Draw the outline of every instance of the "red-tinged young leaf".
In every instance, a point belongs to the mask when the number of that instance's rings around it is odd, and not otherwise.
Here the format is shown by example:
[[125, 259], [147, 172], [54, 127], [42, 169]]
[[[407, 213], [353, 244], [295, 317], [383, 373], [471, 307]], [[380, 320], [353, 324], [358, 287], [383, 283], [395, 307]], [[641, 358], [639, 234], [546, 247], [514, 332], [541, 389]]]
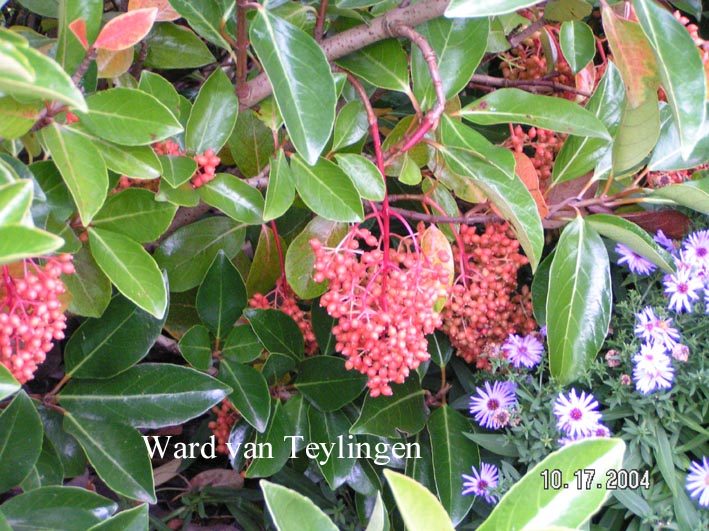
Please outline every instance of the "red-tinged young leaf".
[[654, 235], [660, 229], [668, 237], [674, 239], [681, 239], [689, 232], [691, 225], [691, 221], [687, 215], [678, 211], [669, 209], [664, 209], [660, 211], [645, 211], [619, 214], [625, 219], [633, 222]]
[[87, 34], [86, 22], [83, 18], [79, 18], [70, 23], [68, 27], [86, 50], [90, 46], [88, 45]]
[[157, 13], [156, 22], [169, 21], [173, 21], [178, 19], [182, 16], [173, 9], [168, 0], [129, 0], [128, 5], [128, 12], [146, 8], [157, 8], [158, 12]]
[[539, 175], [531, 160], [527, 155], [513, 151], [513, 155], [516, 161], [515, 168], [515, 172], [525, 185], [530, 192], [537, 205], [538, 210], [541, 218], [545, 218], [549, 212], [548, 206], [539, 188]]
[[132, 47], [143, 39], [150, 31], [155, 21], [158, 12], [157, 8], [146, 8], [128, 12], [118, 16], [109, 21], [102, 29], [93, 45], [96, 48], [102, 48], [108, 50], [117, 51]]

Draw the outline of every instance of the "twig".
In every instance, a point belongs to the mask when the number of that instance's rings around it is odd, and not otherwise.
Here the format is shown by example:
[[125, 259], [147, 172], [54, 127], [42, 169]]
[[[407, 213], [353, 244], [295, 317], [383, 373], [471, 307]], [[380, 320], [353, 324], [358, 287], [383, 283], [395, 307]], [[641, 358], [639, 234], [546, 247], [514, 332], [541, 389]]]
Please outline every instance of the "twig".
[[136, 78], [139, 78], [145, 61], [147, 56], [148, 48], [148, 44], [145, 38], [141, 43], [141, 45], [137, 60], [136, 61], [131, 68], [131, 75]]
[[323, 38], [323, 34], [324, 24], [327, 12], [328, 6], [328, 0], [321, 0], [320, 3], [318, 13], [316, 20], [315, 25], [313, 32], [316, 42], [320, 43]]
[[164, 335], [159, 335], [156, 340], [155, 345], [164, 349], [171, 353], [176, 354], [180, 354], [180, 352], [177, 341], [172, 338], [168, 337]]
[[235, 48], [236, 52], [236, 93], [240, 100], [248, 94], [248, 90], [246, 85], [247, 71], [248, 50], [249, 44], [247, 30], [247, 20], [246, 18], [247, 8], [244, 4], [244, 0], [237, 0], [236, 5], [236, 25], [237, 39]]
[[97, 51], [95, 48], [89, 48], [86, 53], [84, 58], [73, 75], [72, 78], [73, 83], [78, 87], [83, 77], [86, 73], [92, 61], [94, 61], [96, 57]]
[[542, 79], [530, 80], [516, 80], [500, 78], [482, 74], [474, 74], [471, 79], [471, 83], [492, 87], [508, 88], [511, 87], [547, 87], [559, 92], [565, 91], [581, 95], [585, 97], [590, 97], [591, 93], [564, 84], [549, 80]]
[[526, 39], [531, 36], [542, 28], [546, 23], [543, 17], [541, 17], [523, 29], [512, 35], [508, 38], [511, 48], [515, 48], [522, 42]]

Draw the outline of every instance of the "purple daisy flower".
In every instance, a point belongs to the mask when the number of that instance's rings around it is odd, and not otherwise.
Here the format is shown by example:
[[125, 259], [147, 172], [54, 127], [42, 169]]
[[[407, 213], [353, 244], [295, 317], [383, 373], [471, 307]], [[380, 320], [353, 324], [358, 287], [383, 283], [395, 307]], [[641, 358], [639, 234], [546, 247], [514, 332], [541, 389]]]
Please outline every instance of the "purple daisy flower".
[[544, 346], [537, 338], [530, 334], [523, 337], [515, 334], [510, 334], [501, 349], [507, 353], [508, 360], [512, 363], [515, 368], [522, 366], [529, 368], [536, 366], [541, 360], [544, 350]]
[[664, 352], [660, 346], [653, 344], [646, 344], [641, 346], [641, 351], [635, 355], [633, 359], [635, 363], [633, 374], [637, 390], [644, 394], [648, 394], [656, 390], [671, 388], [674, 375], [674, 369], [671, 363], [671, 359]]
[[662, 230], [658, 230], [656, 234], [653, 239], [656, 242], [664, 248], [671, 254], [675, 254], [678, 248], [675, 241], [666, 236]]
[[476, 389], [477, 395], [471, 396], [470, 401], [470, 412], [481, 426], [490, 429], [498, 429], [506, 425], [501, 422], [510, 417], [502, 415], [499, 413], [504, 410], [508, 412], [514, 407], [516, 400], [516, 385], [512, 382], [501, 382], [497, 381], [491, 386], [489, 382], [484, 382], [485, 389], [478, 387]]
[[565, 431], [568, 437], [572, 439], [576, 439], [591, 436], [594, 431], [599, 424], [601, 419], [601, 415], [596, 409], [600, 406], [591, 393], [587, 394], [582, 391], [580, 396], [577, 396], [575, 389], [571, 389], [568, 397], [561, 392], [555, 402], [553, 411], [557, 419], [557, 427], [561, 430]]
[[653, 272], [656, 268], [655, 264], [623, 244], [617, 244], [615, 250], [620, 256], [617, 262], [619, 264], [627, 264], [628, 269], [633, 273], [643, 275], [647, 275]]
[[472, 470], [472, 475], [461, 474], [464, 480], [462, 495], [474, 494], [476, 496], [481, 496], [489, 503], [495, 503], [498, 499], [491, 492], [498, 484], [498, 470], [496, 466], [488, 463], [480, 462], [480, 472], [473, 465]]
[[667, 350], [672, 350], [679, 340], [680, 335], [677, 329], [671, 326], [672, 318], [663, 319], [657, 318], [652, 307], [646, 307], [636, 315], [637, 323], [634, 330], [636, 335], [646, 341], [659, 343]]
[[692, 267], [685, 262], [677, 262], [677, 269], [675, 273], [666, 275], [663, 281], [665, 294], [671, 296], [667, 307], [679, 313], [686, 312], [692, 312], [692, 308], [693, 302], [699, 299], [698, 291], [704, 288], [702, 281], [693, 275]]
[[692, 498], [698, 498], [698, 504], [704, 507], [709, 507], [709, 461], [705, 455], [700, 462], [692, 462], [686, 480], [686, 488]]
[[709, 231], [703, 230], [690, 234], [683, 243], [682, 252], [683, 260], [698, 267], [704, 267], [709, 266]]
[[592, 430], [590, 434], [586, 436], [566, 437], [559, 439], [559, 445], [564, 446], [573, 442], [591, 437], [610, 437], [610, 430], [604, 424], [598, 423]]

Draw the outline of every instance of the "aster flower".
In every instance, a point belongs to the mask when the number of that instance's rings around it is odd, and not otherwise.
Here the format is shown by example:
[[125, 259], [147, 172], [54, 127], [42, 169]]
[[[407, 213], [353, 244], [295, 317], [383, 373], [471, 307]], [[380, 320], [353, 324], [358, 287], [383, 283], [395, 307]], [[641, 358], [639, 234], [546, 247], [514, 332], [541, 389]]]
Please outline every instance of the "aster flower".
[[628, 269], [633, 273], [643, 275], [647, 275], [653, 272], [656, 268], [655, 264], [623, 244], [617, 244], [615, 250], [620, 256], [617, 262], [619, 264], [627, 264]]
[[698, 498], [698, 504], [704, 507], [709, 507], [709, 461], [705, 455], [701, 463], [697, 462], [692, 462], [686, 480], [686, 488], [692, 498]]
[[464, 489], [462, 495], [474, 494], [476, 496], [480, 496], [484, 497], [485, 501], [489, 503], [495, 503], [498, 499], [489, 492], [498, 486], [498, 470], [496, 466], [488, 463], [480, 462], [480, 473], [473, 465], [472, 470], [473, 476], [462, 474], [464, 481], [463, 485]]
[[601, 414], [595, 410], [600, 406], [591, 393], [587, 394], [582, 391], [580, 396], [577, 396], [575, 389], [572, 389], [568, 397], [561, 392], [555, 402], [553, 411], [557, 418], [557, 427], [561, 430], [565, 431], [569, 438], [574, 439], [590, 436], [599, 424], [601, 419]]
[[561, 446], [564, 446], [572, 442], [573, 442], [591, 437], [604, 437], [602, 438], [610, 437], [610, 432], [609, 428], [599, 422], [591, 431], [590, 434], [585, 436], [567, 437], [562, 438], [558, 441]]
[[677, 245], [676, 245], [675, 241], [666, 236], [662, 230], [658, 230], [656, 234], [653, 239], [665, 249], [672, 254], [676, 253], [677, 249]]
[[676, 345], [680, 338], [680, 335], [677, 329], [671, 326], [672, 318], [662, 319], [658, 318], [654, 312], [653, 308], [647, 306], [636, 315], [637, 323], [634, 330], [636, 335], [646, 341], [651, 342], [656, 342], [662, 345], [666, 350], [670, 350]]
[[671, 296], [667, 307], [679, 313], [685, 312], [692, 312], [692, 308], [693, 302], [699, 299], [698, 291], [704, 288], [702, 281], [694, 276], [691, 266], [685, 262], [677, 262], [677, 268], [676, 272], [665, 276], [663, 281], [664, 285], [664, 294]]
[[544, 348], [542, 344], [537, 338], [530, 334], [523, 337], [515, 334], [510, 334], [501, 349], [507, 353], [507, 357], [512, 363], [515, 368], [522, 366], [529, 368], [536, 366], [541, 360], [542, 355]]
[[484, 382], [485, 389], [478, 387], [476, 389], [477, 395], [471, 396], [470, 401], [470, 412], [478, 423], [482, 426], [489, 429], [499, 429], [505, 425], [505, 420], [509, 421], [509, 416], [505, 418], [500, 412], [502, 410], [508, 410], [514, 407], [516, 399], [516, 385], [512, 382], [501, 382], [497, 381], [491, 387], [489, 382]]
[[685, 240], [682, 247], [682, 255], [684, 260], [689, 263], [698, 267], [704, 267], [709, 266], [709, 231], [703, 230], [690, 234]]
[[637, 390], [644, 394], [648, 394], [658, 389], [664, 389], [671, 388], [674, 375], [674, 369], [668, 356], [658, 346], [654, 345], [643, 345], [640, 352], [634, 356], [635, 367], [633, 371], [633, 378], [635, 382]]

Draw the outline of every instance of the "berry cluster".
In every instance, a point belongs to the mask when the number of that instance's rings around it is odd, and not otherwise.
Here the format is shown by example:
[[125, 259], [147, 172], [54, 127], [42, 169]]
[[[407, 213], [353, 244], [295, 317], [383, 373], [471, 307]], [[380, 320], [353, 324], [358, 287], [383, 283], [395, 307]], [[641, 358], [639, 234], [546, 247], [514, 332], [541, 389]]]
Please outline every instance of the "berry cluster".
[[216, 438], [217, 444], [216, 451], [222, 454], [229, 455], [227, 443], [232, 429], [235, 423], [241, 418], [239, 413], [230, 401], [225, 398], [220, 405], [212, 408], [212, 412], [216, 415], [216, 420], [209, 422], [208, 426]]
[[[191, 179], [192, 185], [197, 188], [214, 179], [216, 173], [216, 169], [221, 161], [212, 148], [208, 148], [201, 154], [197, 154], [192, 158], [198, 163], [198, 168]], [[152, 145], [154, 152], [159, 155], [167, 155], [178, 156], [185, 155], [186, 151], [181, 150], [179, 145], [170, 139], [163, 142], [157, 142]]]
[[460, 226], [460, 237], [465, 249], [454, 246], [454, 253], [457, 277], [450, 297], [442, 313], [443, 324], [442, 329], [449, 337], [459, 356], [469, 363], [475, 363], [478, 368], [488, 369], [490, 357], [504, 357], [501, 347], [510, 334], [526, 335], [536, 328], [531, 309], [531, 293], [526, 285], [518, 292], [518, 269], [529, 262], [519, 251], [519, 244], [506, 223], [494, 223], [486, 226], [480, 235], [474, 226]]
[[0, 361], [21, 384], [32, 379], [36, 370], [53, 346], [53, 342], [64, 338], [65, 321], [60, 296], [66, 291], [60, 275], [73, 273], [72, 256], [68, 254], [48, 258], [43, 266], [30, 259], [8, 266], [2, 266], [0, 282]]
[[649, 172], [647, 176], [647, 182], [649, 186], [656, 189], [673, 184], [679, 184], [691, 179], [693, 172], [705, 169], [708, 165], [702, 165], [695, 168], [684, 170]]
[[398, 249], [383, 248], [389, 243], [377, 238], [365, 229], [354, 227], [336, 249], [326, 249], [319, 240], [309, 242], [315, 254], [315, 269], [314, 280], [318, 282], [329, 281], [328, 289], [319, 302], [331, 317], [340, 320], [333, 330], [336, 341], [336, 350], [347, 358], [346, 365], [348, 370], [355, 369], [368, 376], [368, 386], [372, 397], [392, 395], [391, 382], [402, 384], [409, 373], [429, 358], [426, 335], [432, 333], [441, 323], [440, 314], [433, 308], [441, 298], [447, 297], [448, 289], [450, 253], [440, 252], [433, 258], [423, 253], [418, 243], [420, 233], [402, 242]]
[[564, 142], [565, 136], [552, 131], [530, 127], [526, 132], [519, 124], [512, 129], [511, 136], [506, 140], [504, 145], [518, 153], [523, 153], [527, 147], [526, 153], [539, 173], [540, 185], [540, 189], [545, 189], [548, 180], [551, 178], [554, 161]]
[[318, 350], [318, 346], [312, 325], [310, 312], [303, 311], [298, 304], [298, 300], [288, 285], [281, 279], [279, 279], [275, 289], [269, 293], [265, 295], [257, 293], [248, 301], [249, 307], [254, 308], [268, 309], [270, 308], [277, 309], [289, 316], [295, 321], [304, 337], [305, 343], [305, 351], [307, 355], [312, 355]]
[[695, 44], [699, 49], [701, 54], [703, 63], [709, 77], [709, 41], [703, 39], [699, 34], [699, 30], [698, 26], [690, 21], [686, 16], [682, 15], [680, 11], [674, 11], [673, 15], [678, 21], [684, 25], [692, 38]]

